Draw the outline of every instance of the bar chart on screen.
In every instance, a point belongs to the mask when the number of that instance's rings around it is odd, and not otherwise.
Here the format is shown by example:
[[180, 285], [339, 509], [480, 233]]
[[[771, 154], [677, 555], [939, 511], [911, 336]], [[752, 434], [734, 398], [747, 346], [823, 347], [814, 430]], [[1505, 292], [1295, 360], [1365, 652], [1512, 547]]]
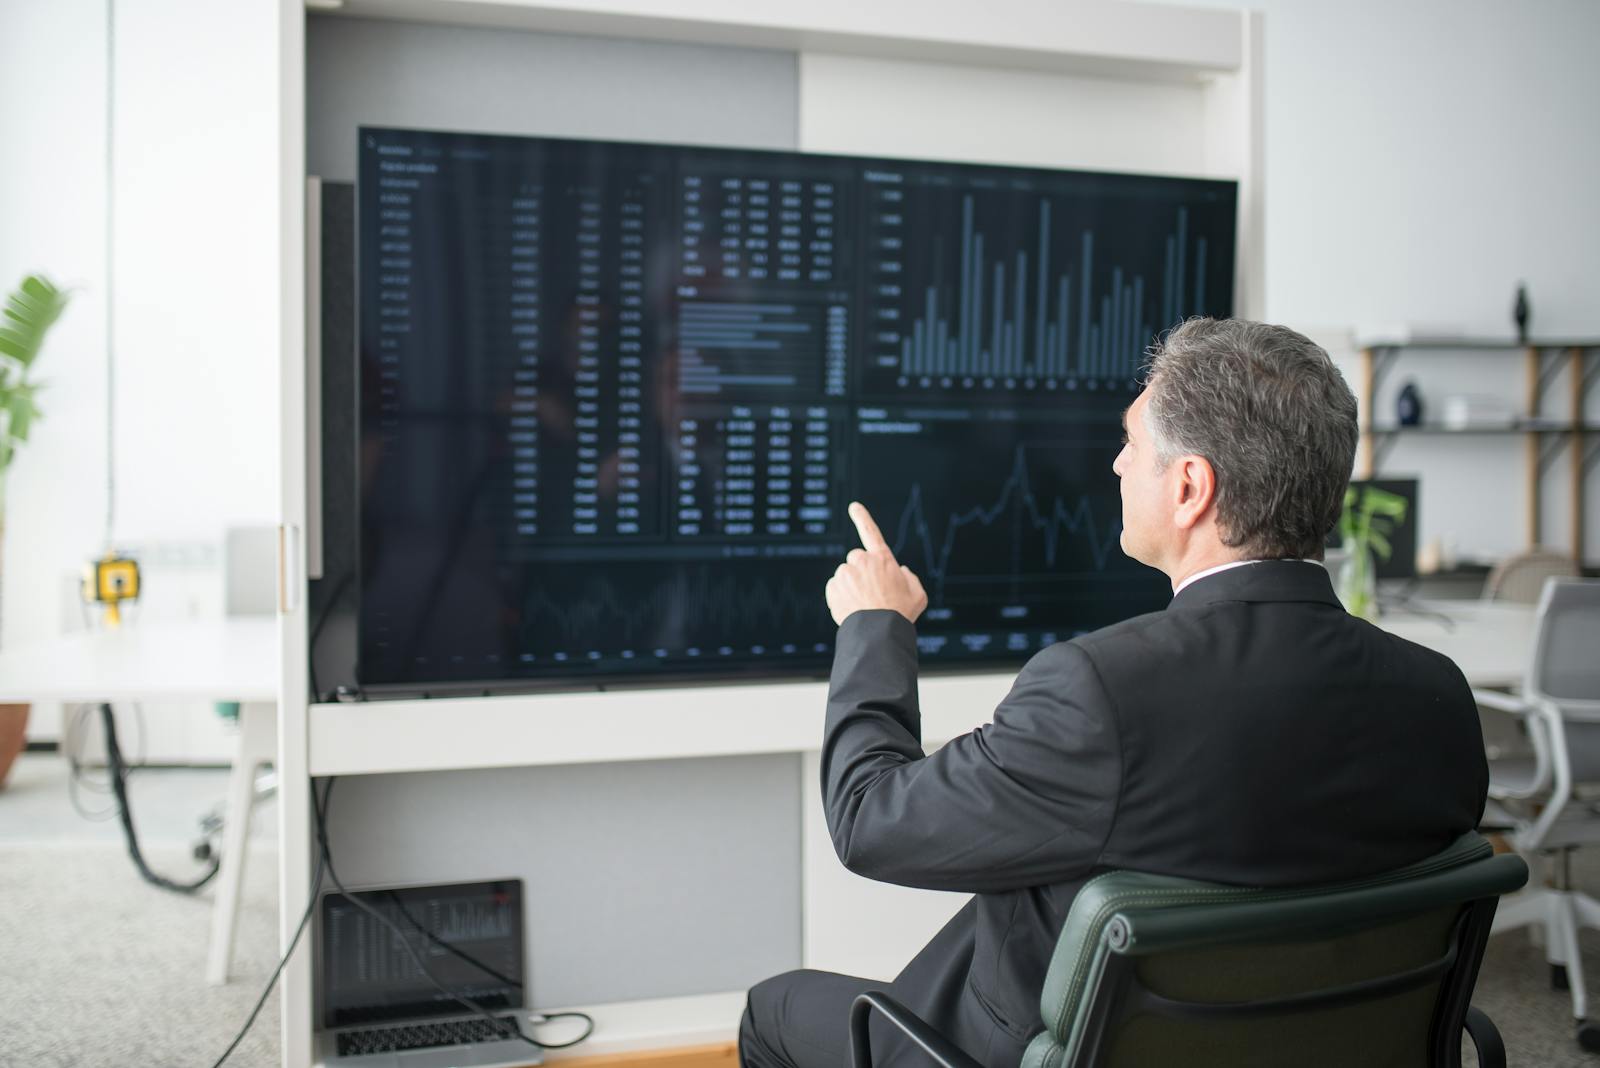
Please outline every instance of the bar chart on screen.
[[1220, 271], [1232, 272], [1212, 251], [1229, 243], [1219, 229], [1232, 223], [1227, 213], [1210, 211], [1204, 202], [1120, 201], [1066, 189], [962, 188], [949, 186], [869, 188], [869, 270], [873, 271], [874, 385], [894, 388], [1127, 389], [1134, 383], [1153, 337], [1190, 315], [1227, 315]]

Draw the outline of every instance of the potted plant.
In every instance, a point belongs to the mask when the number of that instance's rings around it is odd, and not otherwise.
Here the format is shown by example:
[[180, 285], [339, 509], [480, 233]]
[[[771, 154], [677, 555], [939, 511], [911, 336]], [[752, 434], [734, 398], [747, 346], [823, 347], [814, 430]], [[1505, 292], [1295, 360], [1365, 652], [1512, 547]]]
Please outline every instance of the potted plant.
[[[69, 296], [41, 275], [29, 275], [0, 309], [0, 536], [3, 536], [5, 474], [20, 445], [25, 443], [40, 412], [35, 400], [41, 384], [30, 376], [46, 334], [65, 308]], [[29, 704], [0, 704], [0, 788], [4, 785], [12, 765], [24, 744]]]
[[1387, 560], [1392, 551], [1388, 536], [1396, 525], [1404, 521], [1408, 505], [1405, 498], [1370, 485], [1347, 488], [1339, 525], [1345, 559], [1339, 573], [1339, 595], [1348, 612], [1364, 619], [1373, 620], [1377, 616], [1375, 555], [1380, 560]]

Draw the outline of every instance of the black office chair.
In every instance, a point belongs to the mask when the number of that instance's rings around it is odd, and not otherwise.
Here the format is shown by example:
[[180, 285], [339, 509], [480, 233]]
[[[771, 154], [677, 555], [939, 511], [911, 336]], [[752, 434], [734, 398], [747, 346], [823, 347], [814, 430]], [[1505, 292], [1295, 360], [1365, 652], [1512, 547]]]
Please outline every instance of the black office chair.
[[[1026, 1048], [1021, 1068], [1112, 1068], [1116, 1066], [1182, 1065], [1186, 1068], [1336, 1068], [1459, 1068], [1462, 1028], [1473, 1038], [1482, 1068], [1504, 1068], [1504, 1047], [1494, 1024], [1469, 1003], [1499, 896], [1526, 884], [1527, 865], [1516, 855], [1495, 855], [1485, 838], [1468, 833], [1440, 854], [1393, 872], [1332, 886], [1296, 889], [1250, 889], [1130, 872], [1108, 872], [1088, 881], [1074, 901], [1051, 962], [1040, 1001], [1045, 1030]], [[944, 1068], [984, 1068], [888, 995], [871, 991], [855, 999], [850, 1021], [853, 1068], [871, 1068], [867, 1024], [875, 1009]]]

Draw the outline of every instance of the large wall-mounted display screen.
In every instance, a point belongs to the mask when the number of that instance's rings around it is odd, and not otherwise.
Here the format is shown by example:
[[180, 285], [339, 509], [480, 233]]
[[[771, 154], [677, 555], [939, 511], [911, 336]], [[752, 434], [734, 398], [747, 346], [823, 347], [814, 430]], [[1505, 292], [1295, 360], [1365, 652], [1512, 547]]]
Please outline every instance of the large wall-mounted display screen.
[[1012, 663], [1055, 641], [1165, 604], [1166, 579], [1119, 552], [1119, 489], [1111, 468], [1145, 348], [1162, 330], [1190, 315], [1232, 313], [1236, 187], [1234, 182], [771, 152], [364, 128], [360, 133], [358, 220], [361, 540], [359, 674], [362, 686], [417, 690], [662, 676], [809, 675], [827, 670], [834, 632], [822, 586], [855, 538], [844, 505], [857, 498], [871, 509], [902, 562], [922, 575], [931, 604], [917, 631], [924, 668]]

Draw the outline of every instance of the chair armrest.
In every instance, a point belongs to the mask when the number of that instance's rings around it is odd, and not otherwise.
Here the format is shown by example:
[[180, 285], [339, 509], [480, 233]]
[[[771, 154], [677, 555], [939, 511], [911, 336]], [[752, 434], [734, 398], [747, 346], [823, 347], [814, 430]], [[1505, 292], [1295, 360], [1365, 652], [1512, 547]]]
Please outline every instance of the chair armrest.
[[850, 1038], [852, 1054], [852, 1068], [871, 1068], [872, 1061], [868, 1033], [870, 1011], [876, 1009], [891, 1023], [903, 1032], [942, 1068], [984, 1068], [981, 1065], [901, 1004], [882, 992], [870, 991], [858, 996], [852, 1004], [850, 1016]]
[[1568, 721], [1591, 723], [1600, 721], [1600, 700], [1545, 697], [1541, 698], [1560, 710], [1563, 718]]
[[1531, 702], [1521, 696], [1474, 688], [1471, 693], [1476, 704], [1496, 710], [1514, 714], [1527, 713], [1531, 708]]
[[1464, 1023], [1466, 1031], [1471, 1038], [1477, 1052], [1480, 1068], [1505, 1068], [1506, 1063], [1504, 1043], [1496, 1027], [1486, 1014], [1474, 1007], [1468, 1007]]

